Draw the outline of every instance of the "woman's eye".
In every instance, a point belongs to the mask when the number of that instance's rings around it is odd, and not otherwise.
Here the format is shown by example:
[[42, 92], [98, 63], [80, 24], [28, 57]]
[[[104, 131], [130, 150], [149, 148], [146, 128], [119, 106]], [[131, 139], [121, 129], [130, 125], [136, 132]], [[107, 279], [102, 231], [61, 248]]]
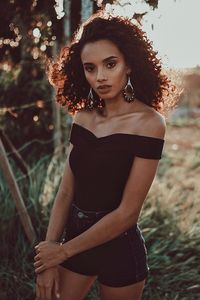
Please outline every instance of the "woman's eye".
[[94, 68], [90, 66], [86, 66], [85, 69], [87, 72], [92, 72]]
[[115, 67], [116, 63], [117, 62], [109, 62], [107, 65], [107, 67], [111, 69], [111, 68]]

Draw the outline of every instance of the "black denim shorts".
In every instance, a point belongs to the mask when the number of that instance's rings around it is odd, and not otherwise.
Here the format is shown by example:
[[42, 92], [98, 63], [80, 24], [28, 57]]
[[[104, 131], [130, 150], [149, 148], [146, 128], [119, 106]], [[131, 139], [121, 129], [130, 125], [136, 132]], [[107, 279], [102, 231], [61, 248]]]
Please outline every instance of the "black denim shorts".
[[[115, 287], [120, 287], [132, 284], [143, 280], [147, 278], [149, 270], [147, 259], [147, 253], [144, 240], [138, 225], [136, 224], [115, 238], [98, 246], [92, 248], [73, 256], [60, 265], [74, 272], [90, 276], [96, 276], [99, 282], [105, 285]], [[110, 212], [108, 211], [95, 212], [93, 211], [86, 211], [79, 208], [73, 203], [72, 204], [71, 209], [66, 227], [65, 237], [63, 242], [66, 242], [72, 239], [86, 230], [94, 224], [104, 216]]]

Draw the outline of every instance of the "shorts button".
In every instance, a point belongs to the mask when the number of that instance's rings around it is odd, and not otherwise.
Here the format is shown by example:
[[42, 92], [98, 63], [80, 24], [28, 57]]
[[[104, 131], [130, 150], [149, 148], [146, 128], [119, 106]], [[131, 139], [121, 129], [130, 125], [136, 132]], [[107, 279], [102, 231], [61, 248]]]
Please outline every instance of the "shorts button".
[[85, 215], [81, 212], [78, 212], [78, 216], [79, 218], [83, 218], [84, 216]]

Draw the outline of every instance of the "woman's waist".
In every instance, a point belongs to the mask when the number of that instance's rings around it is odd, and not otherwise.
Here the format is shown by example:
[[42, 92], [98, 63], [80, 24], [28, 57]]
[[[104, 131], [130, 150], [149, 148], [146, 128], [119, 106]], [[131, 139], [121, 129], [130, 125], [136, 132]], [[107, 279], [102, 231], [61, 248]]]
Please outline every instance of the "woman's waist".
[[103, 195], [100, 192], [96, 191], [95, 196], [94, 193], [86, 192], [80, 193], [80, 191], [75, 193], [73, 201], [74, 205], [75, 205], [82, 210], [86, 212], [102, 213], [111, 211], [117, 208], [120, 204], [121, 199], [121, 195], [111, 195], [105, 192]]
[[115, 208], [111, 209], [100, 210], [98, 209], [92, 210], [84, 209], [77, 205], [78, 204], [74, 202], [73, 201], [71, 205], [72, 207], [73, 213], [77, 215], [80, 219], [89, 219], [87, 220], [93, 219], [95, 220], [100, 218], [111, 212]]
[[[80, 234], [91, 227], [93, 225], [106, 215], [111, 212], [113, 210], [97, 211], [84, 210], [79, 207], [73, 202], [72, 201], [71, 208], [71, 209], [69, 217], [66, 228], [69, 236], [72, 238]], [[134, 224], [128, 231], [136, 231], [138, 227], [138, 224]], [[122, 235], [124, 234], [123, 232]]]
[[73, 202], [72, 202], [69, 215], [68, 216], [67, 224], [66, 225], [66, 229], [67, 233], [70, 237], [71, 238], [79, 234], [80, 234], [89, 228], [110, 212], [112, 211], [110, 210], [98, 211], [86, 210], [82, 209], [79, 207]]

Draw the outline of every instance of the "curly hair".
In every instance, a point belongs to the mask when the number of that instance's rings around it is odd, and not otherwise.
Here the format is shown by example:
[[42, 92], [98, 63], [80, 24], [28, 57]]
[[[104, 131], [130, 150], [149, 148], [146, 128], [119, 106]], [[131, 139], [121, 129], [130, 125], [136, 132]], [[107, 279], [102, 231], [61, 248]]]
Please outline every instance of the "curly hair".
[[[69, 113], [74, 113], [82, 109], [87, 109], [87, 98], [90, 88], [89, 84], [86, 80], [81, 60], [81, 52], [85, 44], [104, 39], [108, 40], [114, 43], [123, 55], [126, 63], [134, 71], [130, 73], [130, 78], [133, 85], [136, 98], [163, 114], [169, 109], [176, 105], [176, 97], [172, 96], [176, 88], [162, 71], [161, 62], [157, 56], [157, 52], [153, 50], [152, 43], [147, 37], [145, 33], [128, 18], [103, 14], [103, 12], [98, 12], [90, 17], [86, 22], [82, 24], [74, 34], [69, 45], [62, 48], [56, 61], [48, 63], [48, 74], [50, 83], [57, 89], [56, 100], [60, 105], [67, 107]], [[94, 92], [96, 107], [100, 100]]]

